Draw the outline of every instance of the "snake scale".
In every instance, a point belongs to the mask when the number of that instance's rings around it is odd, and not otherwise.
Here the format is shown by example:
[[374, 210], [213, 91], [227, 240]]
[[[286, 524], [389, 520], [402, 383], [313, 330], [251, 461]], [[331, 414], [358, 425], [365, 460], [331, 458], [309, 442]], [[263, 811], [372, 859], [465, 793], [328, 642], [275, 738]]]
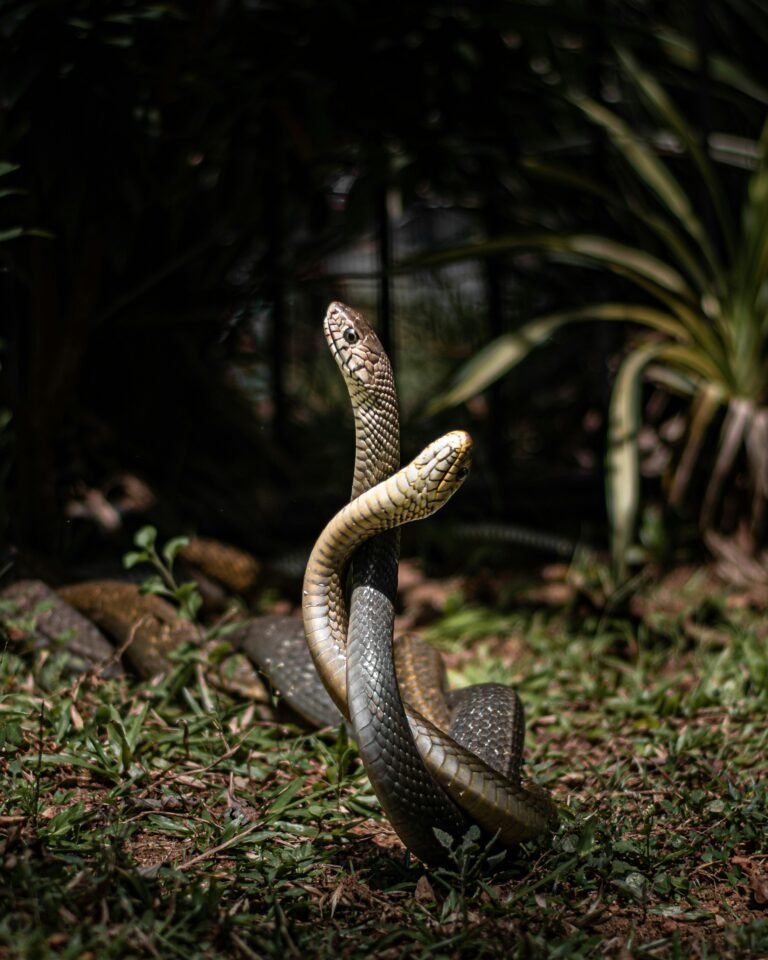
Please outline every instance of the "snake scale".
[[[303, 604], [305, 633], [318, 672], [339, 711], [348, 718], [374, 789], [403, 842], [422, 860], [442, 860], [446, 854], [434, 831], [436, 826], [458, 838], [473, 821], [506, 844], [518, 843], [548, 829], [556, 819], [556, 809], [545, 793], [524, 788], [519, 779], [523, 731], [522, 709], [513, 690], [500, 684], [479, 685], [445, 697], [439, 661], [408, 637], [393, 648], [394, 603], [397, 581], [397, 541], [391, 534], [401, 524], [430, 515], [454, 493], [468, 472], [472, 442], [464, 432], [453, 432], [429, 445], [410, 465], [382, 480], [399, 461], [399, 428], [391, 367], [374, 332], [358, 312], [334, 302], [326, 314], [325, 333], [350, 393], [356, 424], [356, 454], [352, 501], [332, 519], [318, 539], [306, 568]], [[347, 610], [343, 580], [347, 562], [353, 557], [351, 601]], [[360, 487], [379, 481], [360, 494]]]

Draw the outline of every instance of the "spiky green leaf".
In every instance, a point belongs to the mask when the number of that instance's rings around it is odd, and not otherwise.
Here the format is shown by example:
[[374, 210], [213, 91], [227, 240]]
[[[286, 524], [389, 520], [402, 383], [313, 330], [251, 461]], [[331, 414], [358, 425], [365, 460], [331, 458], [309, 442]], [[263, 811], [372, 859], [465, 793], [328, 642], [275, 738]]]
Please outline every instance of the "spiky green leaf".
[[652, 149], [643, 142], [618, 115], [590, 98], [576, 95], [569, 100], [590, 119], [604, 130], [627, 164], [651, 190], [669, 213], [699, 245], [709, 262], [717, 262], [701, 221], [697, 216], [685, 191]]
[[628, 355], [622, 363], [612, 390], [609, 413], [609, 428], [606, 470], [606, 489], [608, 510], [611, 523], [611, 552], [615, 575], [620, 580], [626, 576], [626, 555], [635, 530], [639, 501], [639, 458], [637, 438], [640, 422], [641, 379], [646, 366], [658, 356], [662, 343], [652, 343], [641, 346]]
[[[709, 65], [712, 78], [740, 93], [745, 94], [758, 102], [768, 106], [768, 88], [758, 82], [744, 71], [736, 60], [730, 59], [715, 52], [710, 52]], [[698, 72], [700, 68], [700, 47], [689, 38], [665, 27], [659, 27], [657, 34], [657, 39], [670, 61], [687, 69]]]
[[531, 351], [544, 342], [559, 328], [572, 322], [604, 320], [638, 323], [676, 339], [687, 340], [687, 332], [676, 318], [665, 312], [653, 308], [621, 303], [604, 303], [547, 315], [533, 320], [514, 333], [506, 334], [491, 342], [462, 367], [456, 374], [450, 387], [431, 401], [426, 407], [425, 414], [432, 415], [443, 409], [462, 403], [481, 392], [527, 357]]
[[[698, 135], [688, 123], [662, 87], [654, 77], [642, 69], [630, 52], [624, 48], [619, 48], [617, 52], [624, 69], [632, 79], [659, 120], [673, 130], [683, 143], [688, 154], [695, 164], [706, 186], [725, 238], [731, 252], [734, 244], [732, 220], [725, 197], [709, 160], [701, 147]], [[721, 273], [718, 259], [707, 241], [706, 249], [710, 266], [716, 272], [715, 281], [721, 289], [725, 279]]]

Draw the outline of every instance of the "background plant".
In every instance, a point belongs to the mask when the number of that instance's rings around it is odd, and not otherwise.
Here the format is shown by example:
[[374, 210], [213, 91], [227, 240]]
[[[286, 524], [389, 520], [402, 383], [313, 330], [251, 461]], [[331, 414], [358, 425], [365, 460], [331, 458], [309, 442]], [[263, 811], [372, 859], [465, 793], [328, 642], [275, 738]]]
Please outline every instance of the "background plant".
[[[716, 527], [723, 488], [743, 451], [751, 494], [746, 513], [754, 546], [760, 538], [768, 489], [768, 167], [768, 124], [754, 140], [735, 141], [741, 160], [751, 168], [741, 179], [741, 209], [734, 214], [731, 201], [733, 170], [717, 165], [693, 128], [658, 81], [639, 65], [628, 49], [618, 49], [617, 58], [629, 90], [623, 101], [645, 108], [647, 120], [631, 125], [616, 111], [582, 94], [566, 94], [568, 101], [602, 132], [620, 165], [615, 188], [567, 169], [531, 160], [528, 168], [600, 199], [643, 243], [631, 244], [607, 235], [580, 232], [518, 235], [443, 254], [445, 260], [534, 247], [561, 262], [609, 271], [631, 283], [642, 295], [638, 302], [611, 301], [569, 308], [534, 319], [515, 332], [496, 339], [458, 371], [451, 386], [430, 405], [430, 413], [467, 399], [508, 372], [563, 325], [590, 319], [629, 322], [650, 332], [627, 352], [614, 382], [610, 407], [606, 479], [614, 561], [620, 576], [624, 574], [627, 549], [633, 536], [640, 501], [638, 436], [641, 420], [640, 385], [644, 376], [687, 401], [689, 427], [666, 488], [670, 505], [680, 506], [704, 450], [706, 434], [719, 426], [717, 449], [700, 506], [700, 525], [705, 532]], [[659, 155], [658, 142], [672, 142], [674, 162]], [[687, 162], [678, 173], [675, 168], [684, 154]]]
[[189, 538], [181, 536], [173, 538], [165, 543], [159, 551], [157, 545], [157, 529], [151, 526], [144, 526], [134, 535], [134, 544], [138, 549], [124, 555], [123, 564], [126, 569], [130, 569], [139, 564], [147, 564], [157, 571], [142, 582], [141, 592], [162, 596], [172, 600], [178, 605], [181, 616], [195, 622], [203, 601], [198, 587], [195, 581], [178, 582], [173, 569], [175, 559], [181, 549], [189, 544]]

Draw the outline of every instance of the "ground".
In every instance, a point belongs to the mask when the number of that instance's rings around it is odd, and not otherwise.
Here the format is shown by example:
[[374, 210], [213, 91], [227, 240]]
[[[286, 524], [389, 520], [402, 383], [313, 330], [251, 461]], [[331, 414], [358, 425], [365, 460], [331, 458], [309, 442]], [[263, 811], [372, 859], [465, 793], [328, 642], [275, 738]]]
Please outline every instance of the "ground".
[[526, 774], [551, 791], [562, 808], [558, 831], [498, 858], [468, 837], [448, 868], [429, 869], [409, 858], [381, 813], [351, 743], [338, 731], [316, 734], [266, 716], [249, 701], [216, 691], [207, 683], [195, 650], [182, 651], [172, 674], [152, 682], [65, 673], [64, 657], [7, 639], [0, 658], [0, 958], [223, 957], [646, 957], [768, 957], [768, 646], [761, 597], [727, 588], [707, 569], [687, 569], [637, 586], [627, 602], [612, 608], [575, 569], [552, 568], [531, 587], [498, 572], [463, 581], [427, 580], [416, 567], [405, 567], [402, 624], [425, 624], [425, 634], [443, 647], [455, 683], [499, 678], [516, 684], [528, 712]]

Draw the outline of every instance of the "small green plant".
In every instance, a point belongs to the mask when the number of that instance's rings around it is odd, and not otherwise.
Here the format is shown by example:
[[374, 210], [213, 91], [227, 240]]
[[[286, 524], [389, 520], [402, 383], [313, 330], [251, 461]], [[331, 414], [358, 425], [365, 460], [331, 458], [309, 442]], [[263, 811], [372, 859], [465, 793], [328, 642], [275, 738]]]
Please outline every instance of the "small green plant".
[[462, 926], [465, 930], [468, 926], [469, 901], [475, 890], [483, 888], [483, 877], [492, 873], [506, 858], [506, 851], [497, 849], [493, 837], [483, 845], [481, 841], [481, 831], [476, 825], [472, 825], [461, 840], [457, 842], [446, 832], [438, 828], [433, 829], [438, 841], [446, 851], [451, 865], [440, 867], [435, 870], [434, 877], [447, 891], [442, 911], [444, 921], [457, 916], [461, 917]]
[[138, 549], [125, 554], [123, 558], [123, 565], [127, 570], [141, 563], [147, 564], [155, 569], [156, 573], [146, 578], [141, 585], [141, 592], [163, 596], [172, 600], [178, 604], [180, 615], [195, 623], [202, 603], [202, 597], [195, 581], [178, 582], [173, 571], [174, 562], [177, 555], [190, 541], [185, 537], [176, 537], [166, 542], [159, 553], [157, 547], [157, 530], [152, 526], [144, 526], [134, 535], [134, 544]]

